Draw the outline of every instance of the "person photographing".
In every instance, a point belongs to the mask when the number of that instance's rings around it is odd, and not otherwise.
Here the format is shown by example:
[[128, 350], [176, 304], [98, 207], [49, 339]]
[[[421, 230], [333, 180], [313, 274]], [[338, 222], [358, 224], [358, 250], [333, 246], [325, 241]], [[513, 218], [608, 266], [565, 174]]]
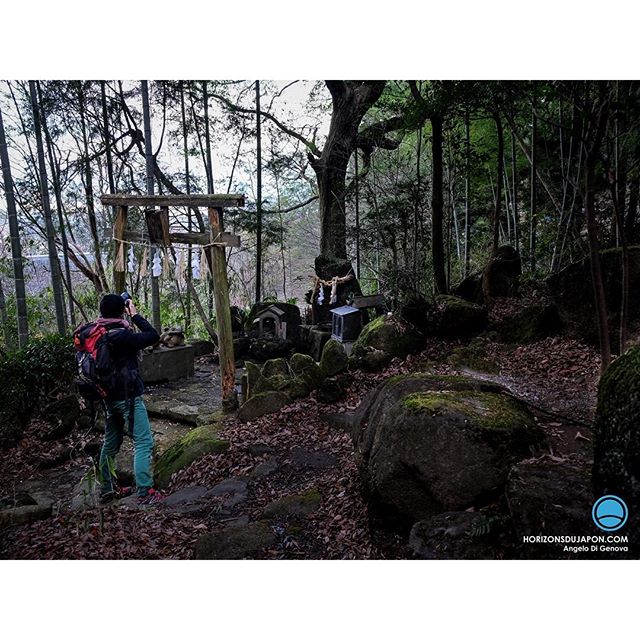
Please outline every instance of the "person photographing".
[[[105, 294], [99, 303], [100, 317], [94, 322], [79, 329], [75, 334], [81, 336], [75, 344], [78, 351], [93, 349], [94, 370], [111, 372], [107, 377], [104, 373], [99, 383], [94, 385], [104, 403], [106, 416], [104, 440], [100, 455], [99, 468], [101, 487], [100, 502], [105, 503], [128, 494], [132, 489], [120, 489], [114, 484], [115, 458], [121, 447], [125, 433], [133, 438], [134, 450], [134, 471], [136, 492], [140, 503], [152, 503], [162, 498], [161, 494], [154, 490], [151, 466], [154, 442], [146, 408], [143, 399], [144, 385], [138, 369], [139, 353], [142, 349], [159, 343], [159, 335], [155, 328], [138, 312], [133, 300], [126, 294]], [[125, 313], [130, 317], [130, 322], [123, 317]], [[90, 336], [98, 336], [92, 343]], [[133, 331], [133, 325], [139, 330]]]

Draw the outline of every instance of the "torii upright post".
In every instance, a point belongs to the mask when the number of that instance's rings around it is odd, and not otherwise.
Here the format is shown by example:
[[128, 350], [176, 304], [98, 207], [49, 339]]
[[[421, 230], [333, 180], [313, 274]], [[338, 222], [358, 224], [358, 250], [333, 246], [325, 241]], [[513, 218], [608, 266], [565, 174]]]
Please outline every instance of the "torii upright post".
[[[114, 237], [117, 242], [116, 248], [121, 250], [121, 255], [114, 268], [114, 279], [124, 287], [124, 242], [135, 242], [146, 241], [152, 245], [169, 247], [173, 244], [201, 245], [203, 251], [210, 247], [211, 260], [210, 265], [214, 284], [215, 304], [217, 321], [222, 403], [223, 411], [233, 411], [237, 406], [237, 396], [235, 390], [235, 363], [225, 253], [225, 246], [240, 247], [240, 237], [223, 231], [222, 208], [244, 206], [244, 196], [235, 194], [174, 194], [154, 196], [133, 194], [103, 194], [100, 199], [104, 205], [119, 207], [114, 227]], [[168, 208], [177, 206], [193, 207], [207, 207], [210, 221], [210, 231], [206, 233], [186, 232], [172, 232], [169, 223]], [[146, 231], [127, 230], [127, 207], [139, 207], [145, 209]]]
[[235, 363], [233, 343], [225, 250], [222, 240], [223, 224], [221, 208], [208, 207], [208, 212], [212, 242], [221, 244], [212, 245], [212, 272], [219, 343], [219, 361], [221, 378], [223, 411], [233, 411], [237, 406], [237, 395], [235, 389]]

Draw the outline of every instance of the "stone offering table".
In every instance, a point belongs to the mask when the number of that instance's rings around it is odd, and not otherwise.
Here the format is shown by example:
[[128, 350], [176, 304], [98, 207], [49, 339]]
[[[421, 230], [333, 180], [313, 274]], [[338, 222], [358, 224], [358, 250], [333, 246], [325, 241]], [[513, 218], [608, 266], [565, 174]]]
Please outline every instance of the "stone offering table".
[[159, 347], [149, 353], [145, 353], [140, 364], [140, 373], [144, 382], [148, 384], [176, 380], [182, 378], [194, 377], [194, 348], [190, 344], [178, 347], [168, 348]]

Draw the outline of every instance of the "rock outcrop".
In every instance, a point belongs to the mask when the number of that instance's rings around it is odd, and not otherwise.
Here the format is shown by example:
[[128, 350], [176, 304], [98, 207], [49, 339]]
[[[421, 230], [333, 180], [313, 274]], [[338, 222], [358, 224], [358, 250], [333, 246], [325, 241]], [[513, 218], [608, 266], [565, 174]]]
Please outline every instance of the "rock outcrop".
[[483, 271], [482, 278], [482, 290], [485, 303], [492, 298], [497, 297], [512, 297], [517, 295], [519, 290], [519, 281], [522, 271], [520, 254], [512, 247], [504, 245], [498, 248], [497, 252], [489, 261]]
[[395, 358], [404, 358], [409, 354], [418, 352], [424, 344], [424, 337], [416, 328], [395, 315], [389, 314], [377, 318], [366, 325], [353, 346], [350, 360], [355, 366], [371, 371], [381, 370], [385, 367]]
[[198, 458], [211, 453], [218, 453], [228, 450], [229, 442], [219, 439], [217, 425], [207, 425], [194, 428], [170, 447], [159, 457], [154, 466], [154, 473], [155, 485], [161, 489], [167, 487], [173, 474], [178, 471], [187, 467]]
[[640, 504], [640, 430], [638, 426], [638, 417], [640, 413], [640, 347], [632, 347], [610, 365], [601, 378], [598, 393], [598, 401], [594, 433], [594, 451], [593, 484], [598, 495], [613, 494], [620, 496], [630, 504]]
[[491, 501], [503, 491], [510, 467], [514, 462], [530, 456], [544, 441], [544, 435], [525, 406], [498, 385], [487, 383], [462, 376], [432, 376], [424, 374], [394, 376], [383, 383], [370, 399], [368, 408], [361, 411], [355, 434], [357, 457], [370, 506], [386, 523], [401, 527], [446, 511], [459, 511]]

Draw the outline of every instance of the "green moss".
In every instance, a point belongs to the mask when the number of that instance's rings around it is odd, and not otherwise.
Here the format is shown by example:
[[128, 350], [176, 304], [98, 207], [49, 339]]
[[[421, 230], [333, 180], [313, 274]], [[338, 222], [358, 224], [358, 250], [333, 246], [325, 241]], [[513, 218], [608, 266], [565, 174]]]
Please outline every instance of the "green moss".
[[485, 329], [487, 324], [487, 312], [485, 308], [481, 306], [457, 297], [448, 295], [440, 295], [436, 297], [436, 301], [439, 308], [438, 315], [438, 332], [442, 335], [450, 337], [455, 337], [472, 335]]
[[414, 328], [409, 325], [400, 318], [392, 315], [378, 317], [366, 325], [353, 346], [352, 353], [356, 360], [363, 360], [362, 364], [371, 369], [384, 367], [391, 359], [396, 357], [403, 358], [410, 354], [418, 351], [424, 345], [424, 337]]
[[499, 367], [496, 362], [489, 357], [486, 348], [486, 344], [480, 340], [475, 340], [468, 345], [455, 348], [448, 359], [448, 363], [454, 366], [468, 368], [476, 371], [490, 373], [499, 373]]
[[155, 483], [158, 488], [163, 488], [168, 485], [172, 475], [176, 472], [187, 467], [195, 460], [209, 453], [221, 453], [228, 449], [229, 443], [217, 437], [219, 426], [215, 424], [198, 427], [193, 429], [170, 447], [160, 456], [155, 465], [154, 471]]
[[556, 333], [560, 327], [560, 320], [556, 306], [551, 305], [534, 305], [523, 309], [513, 316], [504, 320], [500, 327], [500, 337], [505, 341], [523, 344], [534, 342], [545, 338]]
[[263, 515], [267, 518], [272, 518], [290, 515], [305, 515], [314, 511], [320, 506], [321, 500], [321, 496], [317, 489], [311, 489], [302, 493], [286, 496], [271, 503], [265, 507]]
[[325, 377], [331, 377], [345, 370], [348, 366], [348, 356], [342, 344], [334, 339], [329, 339], [323, 348], [321, 356], [320, 365], [322, 373]]
[[289, 367], [286, 360], [283, 358], [274, 358], [266, 361], [262, 368], [262, 374], [264, 377], [269, 378], [276, 376], [286, 377], [290, 375]]
[[484, 429], [507, 430], [511, 428], [516, 424], [533, 426], [533, 421], [530, 415], [516, 399], [502, 394], [471, 391], [427, 391], [410, 394], [402, 400], [403, 406], [413, 413], [422, 413], [439, 414], [443, 412], [456, 412], [468, 417], [472, 424]]
[[599, 384], [594, 443], [594, 483], [599, 493], [614, 493], [633, 502], [640, 502], [640, 431], [637, 426], [638, 416], [640, 412], [640, 347], [633, 347], [613, 362], [604, 373]]

